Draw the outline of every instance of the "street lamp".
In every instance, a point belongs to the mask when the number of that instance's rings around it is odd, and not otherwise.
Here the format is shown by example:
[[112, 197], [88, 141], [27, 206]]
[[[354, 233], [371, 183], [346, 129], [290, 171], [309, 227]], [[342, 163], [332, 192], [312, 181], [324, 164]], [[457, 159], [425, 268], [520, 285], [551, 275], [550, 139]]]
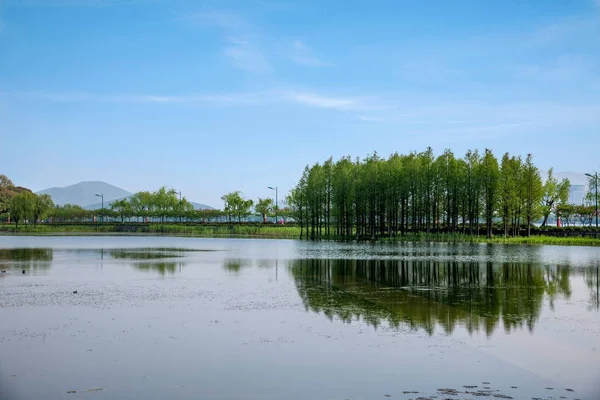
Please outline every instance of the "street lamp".
[[276, 192], [275, 207], [275, 222], [277, 225], [278, 221], [277, 217], [278, 205], [278, 187], [272, 188], [274, 187], [269, 186], [268, 188], [275, 191]]
[[103, 194], [95, 194], [95, 196], [100, 197], [101, 197], [102, 205], [102, 209], [101, 222], [103, 222], [104, 209]]
[[595, 184], [595, 209], [596, 223], [596, 227], [598, 227], [598, 173], [597, 171], [594, 175], [587, 173], [585, 174], [586, 176], [594, 178]]

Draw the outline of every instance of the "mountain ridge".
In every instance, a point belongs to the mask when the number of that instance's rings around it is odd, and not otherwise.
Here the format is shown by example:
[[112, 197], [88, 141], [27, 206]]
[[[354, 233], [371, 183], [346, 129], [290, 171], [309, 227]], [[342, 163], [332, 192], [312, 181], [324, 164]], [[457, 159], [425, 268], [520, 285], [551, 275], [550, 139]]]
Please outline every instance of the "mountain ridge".
[[[128, 198], [134, 194], [126, 190], [111, 184], [101, 181], [82, 181], [74, 184], [62, 187], [52, 187], [38, 191], [37, 194], [47, 194], [51, 196], [55, 204], [60, 205], [70, 204], [77, 205], [87, 209], [98, 209], [102, 207], [102, 202], [97, 194], [103, 195], [104, 207], [108, 207], [113, 202], [124, 198]], [[197, 209], [215, 209], [205, 204], [194, 202], [189, 202]]]

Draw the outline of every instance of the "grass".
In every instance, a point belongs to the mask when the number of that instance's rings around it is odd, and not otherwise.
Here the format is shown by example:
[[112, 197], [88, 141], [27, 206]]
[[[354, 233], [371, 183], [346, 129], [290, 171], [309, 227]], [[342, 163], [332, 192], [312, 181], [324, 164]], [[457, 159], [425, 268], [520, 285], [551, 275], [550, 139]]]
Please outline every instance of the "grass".
[[591, 246], [600, 246], [600, 238], [580, 237], [559, 237], [539, 235], [528, 237], [510, 237], [506, 238], [500, 237], [495, 237], [491, 239], [483, 239], [484, 242], [491, 243], [514, 244], [543, 245]]
[[[179, 224], [165, 224], [157, 223], [140, 225], [102, 224], [94, 225], [90, 224], [56, 225], [48, 225], [40, 224], [35, 227], [31, 225], [20, 225], [17, 231], [12, 225], [0, 225], [0, 234], [43, 235], [150, 235], [173, 236], [209, 237], [275, 238], [282, 239], [298, 239], [300, 235], [300, 226], [279, 226], [267, 224], [232, 224], [193, 225]], [[409, 233], [404, 236], [384, 237], [377, 239], [386, 242], [445, 242], [486, 243], [538, 245], [600, 246], [600, 238], [582, 237], [560, 237], [541, 235], [536, 235], [529, 237], [510, 237], [506, 238], [499, 236], [488, 239], [484, 236], [477, 236], [452, 233]], [[334, 236], [321, 238], [325, 240], [342, 240]]]
[[151, 224], [138, 226], [128, 230], [121, 229], [120, 224], [76, 225], [46, 225], [40, 224], [35, 227], [31, 225], [20, 225], [16, 231], [14, 226], [0, 225], [0, 233], [9, 234], [44, 235], [78, 234], [85, 235], [117, 234], [124, 235], [162, 235], [208, 237], [246, 237], [269, 238], [298, 238], [300, 234], [300, 228], [295, 226], [249, 225], [189, 225], [167, 224]]

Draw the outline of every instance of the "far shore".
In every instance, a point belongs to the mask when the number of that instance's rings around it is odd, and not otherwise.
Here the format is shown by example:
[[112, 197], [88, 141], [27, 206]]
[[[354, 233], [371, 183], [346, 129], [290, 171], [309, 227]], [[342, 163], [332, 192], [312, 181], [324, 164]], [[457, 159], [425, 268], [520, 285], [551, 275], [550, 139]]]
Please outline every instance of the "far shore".
[[[300, 239], [300, 227], [296, 225], [250, 224], [191, 225], [167, 224], [151, 224], [144, 226], [133, 227], [129, 225], [111, 224], [85, 224], [61, 225], [39, 224], [37, 226], [21, 225], [16, 231], [14, 226], [6, 225], [0, 225], [0, 236], [115, 236], [178, 237], [219, 238], [285, 239]], [[383, 236], [375, 239], [367, 238], [359, 240], [366, 242], [417, 242], [484, 243], [526, 245], [596, 246], [600, 246], [600, 238], [575, 236], [565, 237], [542, 235], [511, 237], [495, 236], [488, 240], [485, 236], [470, 235], [451, 233], [426, 233], [418, 232], [393, 237]], [[322, 240], [328, 240], [349, 241], [345, 238], [332, 236], [319, 238]]]

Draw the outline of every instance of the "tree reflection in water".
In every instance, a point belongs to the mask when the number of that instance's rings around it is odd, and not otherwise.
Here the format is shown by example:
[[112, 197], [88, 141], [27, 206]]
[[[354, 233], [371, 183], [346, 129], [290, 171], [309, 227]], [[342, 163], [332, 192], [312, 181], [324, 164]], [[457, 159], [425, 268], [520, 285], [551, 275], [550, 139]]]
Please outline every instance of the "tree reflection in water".
[[41, 270], [48, 270], [51, 266], [53, 258], [53, 249], [49, 248], [16, 248], [12, 249], [0, 249], [0, 268], [3, 270], [14, 268], [15, 269], [22, 269], [34, 271]]
[[306, 259], [290, 261], [290, 269], [301, 297], [307, 310], [322, 312], [331, 319], [336, 317], [346, 322], [361, 319], [375, 327], [387, 322], [393, 327], [408, 326], [414, 329], [423, 329], [431, 335], [438, 326], [450, 335], [458, 325], [464, 326], [469, 333], [483, 331], [489, 336], [501, 325], [507, 333], [524, 326], [531, 332], [539, 316], [546, 296], [552, 308], [557, 295], [570, 297], [570, 268], [562, 266], [549, 267], [533, 264], [505, 263], [478, 263], [390, 260], [338, 260]]
[[164, 262], [135, 262], [131, 264], [137, 269], [141, 271], [152, 272], [158, 272], [161, 276], [165, 276], [166, 274], [173, 275], [181, 271], [182, 267], [184, 266], [184, 262]]

